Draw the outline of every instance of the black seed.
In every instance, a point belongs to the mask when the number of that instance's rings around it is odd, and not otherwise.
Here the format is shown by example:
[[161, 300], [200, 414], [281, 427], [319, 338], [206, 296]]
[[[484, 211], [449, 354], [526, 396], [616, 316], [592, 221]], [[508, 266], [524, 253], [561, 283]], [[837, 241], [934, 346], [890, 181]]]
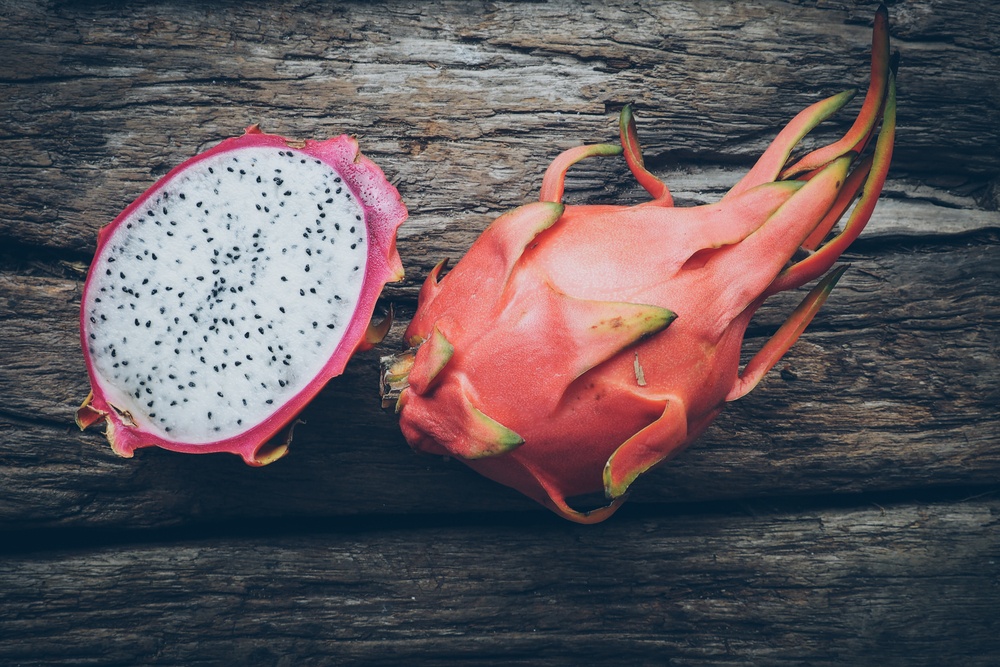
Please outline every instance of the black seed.
[[273, 399], [268, 399], [264, 402], [267, 404], [273, 404]]

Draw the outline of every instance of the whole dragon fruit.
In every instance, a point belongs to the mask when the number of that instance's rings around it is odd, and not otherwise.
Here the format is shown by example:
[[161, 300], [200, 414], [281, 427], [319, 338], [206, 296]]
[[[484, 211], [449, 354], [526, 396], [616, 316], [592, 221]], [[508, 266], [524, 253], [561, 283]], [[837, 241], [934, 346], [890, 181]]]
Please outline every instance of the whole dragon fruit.
[[[457, 457], [480, 473], [519, 490], [567, 519], [590, 524], [612, 514], [637, 476], [674, 455], [700, 435], [727, 402], [745, 395], [792, 345], [816, 313], [844, 270], [836, 269], [823, 278], [740, 374], [740, 349], [750, 318], [768, 296], [799, 286], [827, 272], [868, 221], [890, 165], [895, 125], [895, 63], [890, 63], [885, 7], [875, 18], [870, 87], [857, 120], [842, 139], [791, 161], [790, 153], [805, 134], [852, 99], [847, 91], [806, 108], [784, 128], [752, 169], [716, 204], [674, 209], [668, 188], [644, 167], [630, 108], [621, 114], [621, 145], [582, 146], [562, 153], [545, 173], [539, 200], [499, 217], [443, 279], [443, 262], [432, 271], [419, 295], [418, 309], [405, 335], [412, 350], [384, 361], [383, 395], [395, 399], [404, 437], [417, 450]], [[631, 171], [654, 200], [632, 207], [605, 205], [572, 206], [560, 203], [566, 169], [585, 156], [623, 154]], [[575, 509], [568, 499], [602, 492], [609, 503], [589, 512]], [[843, 231], [824, 241], [854, 202]]]
[[82, 297], [81, 338], [92, 390], [76, 415], [81, 429], [104, 419], [108, 439], [116, 453], [130, 457], [138, 447], [155, 446], [182, 452], [232, 452], [254, 466], [271, 462], [286, 452], [288, 440], [271, 442], [329, 379], [341, 373], [352, 352], [378, 342], [389, 328], [389, 317], [379, 325], [369, 323], [383, 285], [404, 276], [394, 237], [407, 214], [398, 193], [375, 164], [360, 154], [354, 138], [342, 136], [324, 141], [293, 142], [251, 126], [242, 137], [229, 139], [173, 169], [102, 229]]

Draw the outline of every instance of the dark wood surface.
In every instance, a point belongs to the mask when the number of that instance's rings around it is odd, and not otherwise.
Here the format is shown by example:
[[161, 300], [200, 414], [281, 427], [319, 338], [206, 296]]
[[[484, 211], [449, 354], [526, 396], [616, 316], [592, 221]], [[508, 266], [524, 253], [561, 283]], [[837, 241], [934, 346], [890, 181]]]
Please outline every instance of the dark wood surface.
[[[853, 265], [805, 336], [756, 390], [729, 408], [692, 449], [639, 481], [624, 509], [603, 525], [572, 526], [458, 463], [412, 454], [378, 399], [378, 357], [397, 348], [425, 273], [443, 257], [458, 258], [493, 217], [536, 196], [547, 161], [574, 144], [615, 140], [617, 111], [633, 102], [650, 167], [665, 179], [681, 206], [711, 201], [731, 186], [792, 114], [822, 96], [865, 83], [872, 3], [763, 1], [464, 3], [0, 2], [0, 608], [0, 665], [638, 664], [673, 665], [1000, 665], [1000, 80], [1000, 11], [987, 3], [915, 0], [890, 5], [893, 45], [901, 53], [897, 147], [888, 184], [872, 222], [844, 259]], [[383, 346], [357, 356], [306, 410], [287, 458], [255, 470], [231, 456], [186, 456], [145, 449], [129, 460], [115, 457], [99, 432], [78, 432], [72, 414], [89, 388], [76, 334], [80, 292], [99, 228], [171, 166], [252, 124], [295, 138], [351, 133], [398, 187], [411, 213], [398, 242], [408, 277], [383, 293], [401, 315]], [[566, 197], [575, 202], [639, 202], [644, 197], [618, 159], [584, 162], [571, 172]], [[757, 348], [800, 297], [786, 294], [766, 306], [751, 326], [746, 349]], [[819, 134], [831, 137], [848, 126], [849, 112]]]

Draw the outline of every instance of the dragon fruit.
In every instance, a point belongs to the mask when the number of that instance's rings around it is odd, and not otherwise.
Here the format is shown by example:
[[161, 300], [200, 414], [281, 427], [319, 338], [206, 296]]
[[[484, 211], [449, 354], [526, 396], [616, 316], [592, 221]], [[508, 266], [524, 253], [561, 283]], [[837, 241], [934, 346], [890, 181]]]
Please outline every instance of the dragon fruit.
[[[444, 261], [432, 271], [419, 293], [418, 309], [404, 336], [412, 349], [383, 361], [383, 395], [388, 407], [395, 398], [403, 435], [415, 450], [454, 457], [488, 477], [523, 492], [565, 518], [587, 524], [605, 519], [620, 506], [630, 485], [641, 474], [676, 454], [701, 434], [726, 403], [747, 394], [790, 347], [813, 318], [843, 272], [843, 267], [827, 272], [868, 221], [885, 180], [891, 156], [895, 125], [895, 63], [889, 56], [887, 13], [883, 6], [875, 18], [870, 86], [856, 121], [842, 139], [792, 160], [790, 154], [807, 132], [849, 102], [852, 92], [837, 94], [804, 110], [785, 127], [751, 170], [717, 203], [687, 208], [674, 207], [668, 188], [644, 166], [630, 107], [620, 117], [620, 145], [583, 146], [564, 152], [550, 165], [542, 181], [540, 201], [520, 207], [493, 222], [452, 270], [443, 276]], [[636, 206], [561, 204], [565, 171], [582, 157], [622, 154], [633, 174], [654, 199]], [[769, 295], [800, 286], [827, 273], [740, 373], [740, 351], [749, 320]], [[850, 210], [842, 230], [829, 238], [837, 221]], [[598, 492], [603, 499], [597, 506], [579, 507]]]
[[242, 137], [228, 139], [174, 168], [101, 230], [82, 298], [81, 339], [92, 389], [76, 416], [81, 429], [103, 419], [113, 451], [129, 458], [137, 448], [149, 446], [190, 453], [231, 452], [253, 465], [267, 464], [286, 453], [289, 436], [279, 434], [329, 379], [341, 373], [353, 351], [370, 347], [387, 333], [392, 314], [376, 325], [370, 322], [383, 285], [404, 276], [394, 237], [407, 214], [398, 193], [375, 164], [360, 154], [355, 140], [345, 135], [324, 141], [291, 141], [251, 126]]

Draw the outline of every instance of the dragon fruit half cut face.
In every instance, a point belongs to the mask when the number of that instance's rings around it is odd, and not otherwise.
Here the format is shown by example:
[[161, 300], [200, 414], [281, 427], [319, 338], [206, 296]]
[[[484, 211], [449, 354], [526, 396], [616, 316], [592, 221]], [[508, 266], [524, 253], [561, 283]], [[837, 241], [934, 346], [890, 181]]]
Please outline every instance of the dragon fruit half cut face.
[[[727, 402], [746, 394], [791, 346], [816, 313], [844, 270], [830, 268], [867, 223], [886, 177], [893, 147], [895, 120], [894, 62], [889, 57], [887, 14], [883, 6], [875, 18], [871, 84], [856, 121], [842, 139], [793, 159], [792, 152], [807, 132], [851, 100], [851, 93], [839, 93], [804, 110], [781, 132], [752, 169], [719, 202], [688, 208], [674, 207], [668, 188], [644, 167], [631, 110], [626, 106], [620, 121], [620, 146], [605, 144], [570, 149], [554, 160], [542, 180], [540, 200], [497, 218], [446, 276], [440, 263], [424, 284], [406, 337], [413, 350], [385, 360], [383, 396], [396, 399], [403, 434], [414, 449], [456, 457], [482, 474], [519, 490], [572, 521], [596, 522], [612, 514], [637, 476], [670, 458], [700, 435]], [[653, 199], [636, 206], [562, 204], [565, 170], [583, 157], [620, 154]], [[743, 368], [739, 368], [744, 333], [755, 311], [769, 296], [824, 276], [786, 322]], [[574, 499], [599, 493], [607, 504], [588, 513]], [[830, 234], [842, 215], [847, 217], [841, 232]]]
[[252, 127], [241, 137], [230, 139], [176, 167], [102, 229], [81, 302], [81, 340], [93, 390], [76, 415], [82, 429], [104, 418], [110, 443], [118, 454], [129, 457], [137, 447], [156, 446], [182, 452], [233, 452], [253, 466], [271, 462], [285, 453], [288, 441], [266, 446], [330, 378], [340, 374], [352, 353], [381, 339], [390, 322], [369, 323], [384, 283], [403, 278], [394, 235], [407, 214], [397, 192], [374, 163], [359, 154], [357, 143], [346, 135], [324, 141], [293, 142]]

